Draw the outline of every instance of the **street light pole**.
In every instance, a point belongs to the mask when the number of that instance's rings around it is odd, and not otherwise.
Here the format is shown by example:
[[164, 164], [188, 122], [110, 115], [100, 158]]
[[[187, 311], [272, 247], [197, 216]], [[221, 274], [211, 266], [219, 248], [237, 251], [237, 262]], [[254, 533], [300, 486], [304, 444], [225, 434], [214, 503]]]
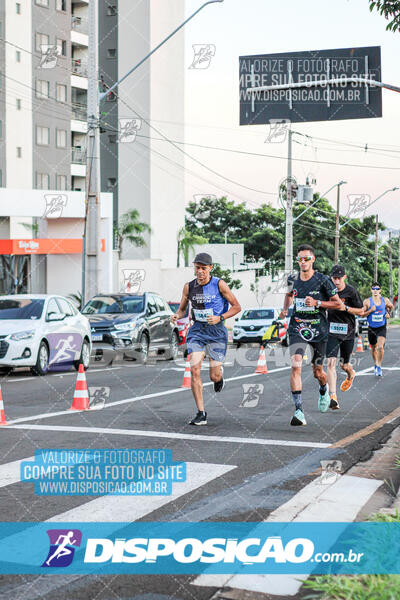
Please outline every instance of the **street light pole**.
[[100, 276], [99, 262], [100, 204], [100, 168], [99, 119], [101, 102], [132, 73], [138, 68], [203, 9], [210, 4], [221, 3], [225, 0], [209, 0], [202, 5], [122, 77], [104, 92], [99, 92], [97, 33], [98, 29], [97, 16], [97, 9], [98, 3], [94, 0], [89, 0], [88, 13], [89, 18], [88, 84], [88, 132], [86, 166], [87, 184], [82, 262], [82, 304], [84, 304], [86, 296], [91, 297], [98, 293]]
[[376, 215], [375, 226], [375, 238], [374, 259], [374, 281], [376, 282], [378, 279], [378, 215]]
[[336, 217], [335, 240], [334, 265], [338, 264], [339, 260], [339, 250], [340, 228], [340, 220], [339, 222], [340, 216], [340, 184], [338, 184], [337, 189], [337, 198]]

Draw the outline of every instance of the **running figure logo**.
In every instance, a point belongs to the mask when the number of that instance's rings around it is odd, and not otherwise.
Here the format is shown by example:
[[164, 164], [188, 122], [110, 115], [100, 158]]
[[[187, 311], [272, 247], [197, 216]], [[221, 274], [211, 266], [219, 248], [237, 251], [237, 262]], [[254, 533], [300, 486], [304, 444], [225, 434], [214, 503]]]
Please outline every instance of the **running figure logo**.
[[40, 63], [37, 68], [46, 69], [54, 68], [57, 63], [57, 59], [60, 54], [60, 50], [57, 46], [44, 44], [41, 47], [41, 51], [42, 57], [41, 55]]
[[73, 360], [77, 351], [78, 351], [78, 347], [73, 344], [72, 343], [74, 339], [74, 335], [70, 335], [66, 338], [61, 338], [55, 347], [57, 351], [54, 357], [50, 360], [49, 364], [62, 362], [69, 361]]
[[131, 143], [136, 140], [137, 132], [141, 129], [142, 123], [142, 119], [119, 118], [119, 135], [118, 139], [120, 143]]
[[290, 119], [269, 119], [270, 124], [269, 125], [269, 130], [268, 135], [264, 143], [281, 143], [285, 141], [287, 136], [287, 132], [290, 124]]
[[45, 194], [44, 196], [46, 204], [46, 208], [42, 218], [61, 218], [63, 210], [67, 204], [67, 196], [64, 194]]
[[346, 216], [347, 218], [354, 217], [363, 213], [363, 219], [366, 211], [370, 203], [370, 196], [366, 194], [350, 194], [346, 197], [348, 197], [349, 204], [348, 211]]
[[324, 485], [329, 485], [335, 482], [339, 477], [342, 470], [342, 462], [337, 460], [320, 460], [322, 470], [320, 479], [320, 483]]
[[210, 65], [212, 57], [215, 56], [216, 50], [216, 46], [213, 44], [193, 44], [194, 57], [192, 63], [188, 69], [207, 69]]
[[255, 407], [258, 405], [260, 397], [263, 393], [264, 389], [264, 384], [242, 384], [243, 392], [243, 398], [239, 406], [240, 407], [248, 407], [250, 408]]
[[75, 529], [55, 529], [53, 530], [47, 530], [50, 542], [50, 547], [47, 558], [41, 566], [44, 567], [51, 567], [56, 568], [69, 566], [72, 562], [74, 557], [75, 549], [81, 545], [82, 537], [82, 531]]

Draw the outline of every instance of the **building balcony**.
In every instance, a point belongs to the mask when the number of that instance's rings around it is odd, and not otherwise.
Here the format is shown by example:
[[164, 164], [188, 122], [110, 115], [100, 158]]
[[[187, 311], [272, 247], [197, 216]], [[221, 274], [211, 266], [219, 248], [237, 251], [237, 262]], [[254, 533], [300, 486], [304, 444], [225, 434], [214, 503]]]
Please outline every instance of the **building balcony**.
[[74, 119], [81, 121], [87, 121], [87, 105], [85, 104], [76, 103], [72, 103], [72, 114]]
[[86, 165], [86, 151], [85, 149], [77, 148], [72, 148], [72, 153], [71, 162], [74, 164], [82, 164]]
[[87, 63], [81, 59], [80, 58], [78, 59], [72, 59], [71, 64], [72, 62], [72, 71], [74, 74], [82, 76], [87, 78], [88, 74]]
[[73, 14], [71, 21], [71, 26], [72, 30], [77, 31], [81, 33], [88, 34], [88, 20], [79, 16], [74, 16]]

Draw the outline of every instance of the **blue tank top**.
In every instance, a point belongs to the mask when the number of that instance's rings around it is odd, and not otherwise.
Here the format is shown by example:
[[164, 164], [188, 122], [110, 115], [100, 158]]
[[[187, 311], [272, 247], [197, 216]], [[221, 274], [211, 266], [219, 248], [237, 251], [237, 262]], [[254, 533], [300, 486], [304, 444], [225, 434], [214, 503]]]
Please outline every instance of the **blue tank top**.
[[229, 303], [221, 294], [219, 288], [219, 278], [212, 276], [209, 282], [205, 285], [200, 285], [196, 279], [189, 282], [189, 299], [191, 303], [192, 311], [192, 319], [196, 321], [201, 321], [206, 322], [207, 316], [212, 315], [218, 316], [226, 312], [229, 308]]
[[370, 309], [374, 304], [377, 306], [376, 310], [372, 313], [368, 315], [367, 319], [369, 327], [374, 328], [382, 327], [386, 325], [386, 309], [385, 300], [382, 296], [381, 302], [379, 306], [375, 304], [371, 296], [369, 299]]

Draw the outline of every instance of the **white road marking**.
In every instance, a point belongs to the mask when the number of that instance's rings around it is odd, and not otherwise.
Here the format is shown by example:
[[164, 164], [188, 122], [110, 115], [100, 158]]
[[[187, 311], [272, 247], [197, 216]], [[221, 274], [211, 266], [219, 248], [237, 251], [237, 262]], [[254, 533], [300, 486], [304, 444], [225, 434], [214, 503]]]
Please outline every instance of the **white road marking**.
[[[171, 495], [165, 496], [129, 496], [107, 495], [87, 501], [76, 507], [56, 515], [45, 521], [49, 523], [80, 522], [94, 522], [111, 523], [105, 528], [107, 535], [118, 530], [121, 522], [131, 523], [151, 513], [215, 479], [224, 475], [237, 467], [232, 465], [186, 462], [186, 481], [173, 484], [173, 491]], [[15, 534], [0, 540], [0, 548], [3, 544], [3, 554], [6, 546], [8, 554], [13, 556], [13, 561], [17, 562], [21, 552], [21, 541], [26, 539], [26, 530], [21, 534]], [[38, 554], [33, 546], [29, 564], [38, 565], [43, 561], [43, 556]], [[29, 529], [32, 533], [32, 539], [34, 539], [35, 526]], [[21, 598], [19, 592], [17, 597]], [[24, 562], [27, 565], [25, 557]]]
[[[383, 481], [344, 475], [338, 478], [335, 483], [328, 485], [321, 484], [320, 478], [315, 479], [287, 502], [271, 513], [266, 522], [352, 522], [369, 499], [383, 483]], [[216, 587], [227, 587], [281, 596], [292, 596], [297, 594], [303, 582], [307, 579], [309, 575], [255, 575], [212, 575], [202, 574], [193, 581], [192, 585]]]
[[280, 440], [257, 438], [226, 437], [222, 436], [202, 435], [158, 431], [135, 430], [125, 429], [117, 429], [79, 426], [35, 425], [22, 424], [20, 425], [11, 425], [7, 428], [27, 430], [48, 431], [52, 432], [57, 431], [80, 433], [100, 434], [111, 435], [124, 435], [138, 437], [150, 437], [176, 439], [180, 440], [183, 439], [201, 442], [236, 443], [243, 444], [266, 445], [312, 448], [329, 448], [331, 444], [304, 441]]
[[[103, 407], [106, 409], [116, 406], [143, 400], [172, 394], [176, 393], [189, 391], [189, 389], [187, 388], [180, 387], [169, 390], [121, 400], [113, 402], [109, 402]], [[27, 417], [18, 418], [13, 420], [9, 420], [8, 423], [12, 424], [38, 420], [41, 419], [51, 418], [55, 416], [66, 415], [79, 414], [80, 411], [75, 411], [65, 410], [51, 413], [40, 413], [40, 414]], [[256, 376], [259, 378], [260, 374], [254, 373], [225, 379], [225, 381], [233, 381]], [[268, 373], [274, 373], [289, 369], [291, 367], [283, 367], [271, 371]], [[203, 385], [203, 387], [213, 385], [213, 382], [208, 382]], [[72, 397], [71, 399], [71, 405], [72, 403]], [[88, 412], [84, 414], [89, 414]]]
[[[14, 379], [8, 379], [5, 383], [11, 383], [24, 381], [25, 382], [34, 380], [38, 380], [38, 377], [32, 376], [34, 377], [26, 377]], [[123, 367], [106, 367], [108, 368], [94, 369], [89, 369], [91, 370], [85, 373], [87, 374], [95, 373], [103, 371], [109, 371], [121, 369]], [[72, 375], [76, 376], [76, 372], [72, 371], [68, 371], [60, 374], [58, 373], [48, 373], [47, 376], [52, 377], [61, 377]]]
[[3, 464], [0, 465], [0, 487], [4, 487], [15, 483], [20, 482], [20, 466], [23, 461], [34, 461], [34, 456], [29, 457]]

